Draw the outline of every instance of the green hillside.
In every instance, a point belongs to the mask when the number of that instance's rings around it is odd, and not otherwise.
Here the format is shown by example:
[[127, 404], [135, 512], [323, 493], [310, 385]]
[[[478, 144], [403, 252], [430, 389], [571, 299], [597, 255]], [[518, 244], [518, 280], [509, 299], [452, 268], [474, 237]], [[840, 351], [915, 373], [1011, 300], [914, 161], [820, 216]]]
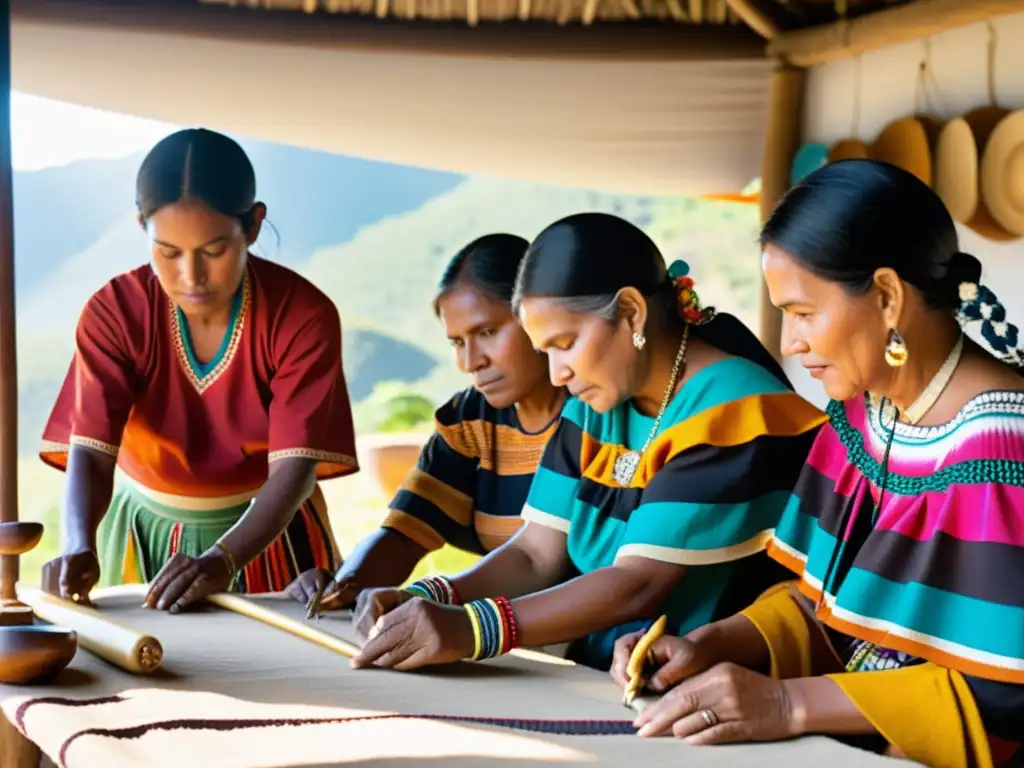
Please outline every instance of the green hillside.
[[502, 231], [533, 238], [543, 227], [568, 214], [584, 211], [607, 211], [623, 216], [649, 231], [668, 259], [683, 258], [689, 261], [703, 299], [752, 323], [756, 307], [759, 269], [758, 224], [756, 207], [699, 200], [619, 196], [516, 182], [471, 178], [417, 210], [364, 227], [350, 242], [316, 252], [302, 272], [336, 301], [344, 319], [355, 314], [361, 326], [372, 328], [425, 351], [443, 363], [416, 386], [426, 395], [438, 401], [466, 383], [451, 363], [451, 352], [431, 308], [437, 280], [447, 260], [466, 243], [483, 234]]
[[[669, 259], [686, 258], [704, 299], [751, 322], [756, 304], [758, 273], [757, 220], [755, 207], [695, 200], [621, 196], [484, 178], [470, 178], [408, 213], [383, 219], [360, 229], [351, 241], [316, 251], [300, 271], [327, 293], [339, 307], [345, 330], [345, 366], [353, 402], [363, 401], [378, 383], [390, 381], [415, 382], [414, 389], [437, 403], [466, 382], [453, 366], [449, 347], [430, 307], [438, 276], [449, 257], [474, 237], [501, 230], [530, 238], [556, 219], [581, 211], [608, 211], [622, 216], [647, 229]], [[121, 217], [94, 245], [65, 260], [50, 276], [45, 286], [31, 292], [19, 306], [20, 442], [23, 450], [33, 451], [73, 350], [73, 329], [83, 303], [108, 277], [137, 265], [146, 245], [133, 217]]]

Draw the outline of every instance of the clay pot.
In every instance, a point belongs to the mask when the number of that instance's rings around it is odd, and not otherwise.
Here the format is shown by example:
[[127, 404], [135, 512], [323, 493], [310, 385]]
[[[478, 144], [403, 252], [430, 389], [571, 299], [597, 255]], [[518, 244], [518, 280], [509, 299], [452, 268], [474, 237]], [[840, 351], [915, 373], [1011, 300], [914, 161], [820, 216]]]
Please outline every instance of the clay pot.
[[78, 645], [76, 632], [70, 629], [46, 624], [29, 624], [0, 627], [0, 682], [11, 684], [46, 682], [57, 676], [71, 661], [76, 653]]
[[362, 469], [370, 475], [387, 501], [392, 499], [410, 471], [415, 467], [423, 446], [430, 437], [429, 433], [382, 433], [367, 436], [359, 441], [359, 456]]

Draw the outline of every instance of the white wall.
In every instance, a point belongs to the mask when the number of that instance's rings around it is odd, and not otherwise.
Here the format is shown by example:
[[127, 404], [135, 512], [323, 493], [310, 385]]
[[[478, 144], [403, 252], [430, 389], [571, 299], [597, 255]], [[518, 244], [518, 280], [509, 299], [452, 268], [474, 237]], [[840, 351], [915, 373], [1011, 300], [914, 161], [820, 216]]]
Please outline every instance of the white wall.
[[[927, 45], [922, 41], [895, 46], [859, 57], [816, 67], [810, 74], [805, 107], [804, 140], [829, 144], [845, 138], [858, 138], [870, 143], [889, 122], [920, 110], [946, 120], [988, 104], [987, 66], [989, 33], [987, 24], [978, 24], [948, 32], [931, 39]], [[1001, 243], [992, 242], [961, 226], [961, 250], [977, 255], [984, 265], [983, 281], [994, 288], [1007, 309], [1010, 321], [1024, 328], [1024, 239]], [[1024, 106], [1024, 19], [1024, 12], [993, 20], [997, 43], [994, 79], [998, 104], [1015, 110]], [[796, 361], [788, 360], [785, 367], [801, 394], [822, 406], [826, 401], [819, 382], [808, 377]], [[927, 51], [930, 76], [926, 99], [918, 87], [919, 66]], [[860, 95], [859, 135], [854, 135], [854, 118], [858, 79]]]

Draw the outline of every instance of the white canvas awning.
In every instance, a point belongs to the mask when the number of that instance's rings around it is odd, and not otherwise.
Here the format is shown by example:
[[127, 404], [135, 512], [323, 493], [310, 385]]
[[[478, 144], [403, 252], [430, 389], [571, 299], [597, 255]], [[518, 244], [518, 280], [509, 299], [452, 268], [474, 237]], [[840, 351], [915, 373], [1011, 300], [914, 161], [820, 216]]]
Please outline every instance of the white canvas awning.
[[350, 20], [180, 5], [178, 10], [142, 8], [140, 3], [83, 3], [79, 0], [22, 0], [14, 2], [13, 85], [19, 91], [183, 125], [202, 125], [255, 138], [398, 163], [630, 193], [692, 194], [736, 192], [758, 175], [768, 107], [770, 63], [763, 58], [763, 42], [745, 27], [719, 30], [682, 25], [660, 29], [476, 28], [385, 25]]

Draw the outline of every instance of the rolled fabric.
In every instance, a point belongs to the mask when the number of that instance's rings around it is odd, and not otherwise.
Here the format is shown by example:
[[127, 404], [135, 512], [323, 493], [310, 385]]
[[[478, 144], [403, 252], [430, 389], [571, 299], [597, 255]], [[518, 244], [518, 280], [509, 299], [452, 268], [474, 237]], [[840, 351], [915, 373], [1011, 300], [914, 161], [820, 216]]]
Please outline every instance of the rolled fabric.
[[158, 639], [124, 625], [104, 615], [94, 608], [68, 602], [36, 588], [18, 584], [17, 589], [18, 597], [25, 604], [31, 607], [37, 617], [50, 623], [72, 629], [77, 633], [80, 646], [124, 670], [137, 674], [150, 674], [160, 667], [163, 656], [162, 646]]
[[262, 622], [309, 641], [352, 659], [360, 650], [359, 646], [266, 607], [258, 602], [239, 595], [227, 593], [216, 593], [205, 598], [208, 602], [219, 607]]

